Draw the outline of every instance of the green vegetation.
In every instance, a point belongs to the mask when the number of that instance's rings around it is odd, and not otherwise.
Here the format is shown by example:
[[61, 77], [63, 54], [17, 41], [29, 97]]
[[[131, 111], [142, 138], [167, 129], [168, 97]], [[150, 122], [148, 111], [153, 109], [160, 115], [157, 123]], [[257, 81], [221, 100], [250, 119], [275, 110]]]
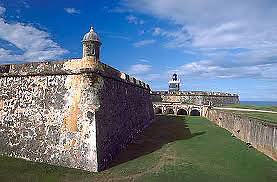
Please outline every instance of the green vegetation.
[[243, 105], [237, 104], [232, 104], [228, 105], [224, 105], [223, 107], [228, 108], [236, 108], [247, 109], [262, 110], [272, 111], [277, 112], [277, 106], [259, 106], [249, 105], [245, 105], [241, 104]]
[[[256, 119], [257, 121], [271, 123], [277, 123], [277, 114], [275, 113], [256, 112], [250, 111], [249, 112], [245, 111], [229, 111], [240, 115], [243, 116], [253, 119]], [[253, 106], [245, 105], [234, 104], [230, 105], [226, 105], [222, 107], [229, 108], [235, 108], [248, 109], [261, 110], [272, 111], [277, 112], [277, 106]]]
[[275, 124], [277, 123], [277, 114], [271, 113], [254, 112], [237, 111], [230, 111], [232, 112], [251, 119], [254, 119], [260, 122], [263, 122]]
[[84, 171], [52, 166], [51, 165], [41, 164], [3, 157], [0, 158], [0, 181], [79, 181], [95, 181], [99, 182], [106, 181], [141, 181], [145, 182], [149, 181], [200, 182], [229, 182], [240, 181], [245, 182], [250, 181], [265, 182], [276, 181], [277, 177], [277, 163], [263, 154], [252, 148], [248, 148], [246, 144], [231, 136], [226, 130], [218, 127], [206, 119], [199, 117], [185, 117], [163, 116], [157, 116], [156, 121], [150, 125], [140, 137], [118, 156], [107, 170], [99, 173], [89, 173]]

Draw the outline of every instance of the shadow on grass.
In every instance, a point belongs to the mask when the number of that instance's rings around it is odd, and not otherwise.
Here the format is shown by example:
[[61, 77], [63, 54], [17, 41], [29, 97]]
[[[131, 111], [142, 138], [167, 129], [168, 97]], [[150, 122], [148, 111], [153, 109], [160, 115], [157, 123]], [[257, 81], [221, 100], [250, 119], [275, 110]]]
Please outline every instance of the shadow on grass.
[[[148, 154], [153, 152], [159, 149], [164, 145], [168, 143], [180, 140], [188, 139], [196, 136], [204, 134], [206, 132], [191, 133], [184, 119], [186, 117], [166, 116], [157, 116], [155, 121], [149, 127], [145, 129], [143, 133], [135, 140], [123, 151], [115, 158], [108, 168], [118, 165]], [[104, 181], [107, 179], [104, 177], [107, 173], [90, 173], [85, 171], [74, 169], [67, 168], [40, 163], [33, 162], [24, 160], [1, 156], [0, 159], [0, 181], [26, 181], [30, 182], [35, 181]], [[97, 178], [97, 180], [93, 179]]]
[[115, 166], [129, 161], [148, 154], [153, 152], [159, 149], [164, 145], [174, 141], [188, 139], [200, 135], [202, 135], [206, 132], [198, 132], [192, 134], [185, 121], [185, 117], [167, 116], [157, 116], [154, 122], [150, 124], [150, 126], [143, 131], [140, 136], [135, 139], [132, 143], [117, 156], [115, 158], [111, 163], [106, 169], [110, 168]]
[[19, 159], [5, 156], [0, 156], [0, 181], [7, 182], [37, 182], [37, 181], [41, 182], [68, 181], [76, 181], [80, 179], [84, 179], [92, 175], [89, 172], [77, 169], [72, 169], [64, 167], [51, 165], [43, 163], [39, 163], [30, 161], [27, 161], [23, 159]]

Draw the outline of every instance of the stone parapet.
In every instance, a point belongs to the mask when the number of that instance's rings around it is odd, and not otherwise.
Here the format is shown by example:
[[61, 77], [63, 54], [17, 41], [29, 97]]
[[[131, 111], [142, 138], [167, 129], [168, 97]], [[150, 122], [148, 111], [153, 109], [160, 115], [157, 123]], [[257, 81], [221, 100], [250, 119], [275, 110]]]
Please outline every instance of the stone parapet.
[[197, 91], [182, 91], [171, 93], [167, 91], [152, 91], [151, 94], [155, 95], [157, 94], [171, 96], [176, 96], [174, 95], [179, 96], [216, 96], [221, 97], [221, 96], [223, 97], [228, 96], [228, 97], [232, 96], [234, 97], [238, 97], [238, 95], [236, 94], [221, 92], [213, 92]]
[[200, 105], [207, 105], [220, 106], [228, 104], [238, 104], [240, 103], [239, 98], [238, 96], [218, 95], [196, 95], [190, 94], [186, 95], [168, 94], [158, 94], [154, 92], [152, 92], [151, 95], [152, 101], [155, 102], [159, 102], [182, 103]]
[[125, 82], [126, 83], [133, 84], [140, 87], [150, 90], [150, 86], [142, 81], [134, 78], [130, 78], [130, 76], [117, 70], [110, 66], [101, 62], [97, 64], [94, 63], [89, 60], [83, 59], [73, 59], [71, 60], [62, 61], [42, 62], [35, 62], [23, 64], [14, 64], [0, 65], [0, 77], [21, 77], [30, 76], [63, 75], [75, 75], [87, 73], [88, 74], [99, 74], [99, 75]]

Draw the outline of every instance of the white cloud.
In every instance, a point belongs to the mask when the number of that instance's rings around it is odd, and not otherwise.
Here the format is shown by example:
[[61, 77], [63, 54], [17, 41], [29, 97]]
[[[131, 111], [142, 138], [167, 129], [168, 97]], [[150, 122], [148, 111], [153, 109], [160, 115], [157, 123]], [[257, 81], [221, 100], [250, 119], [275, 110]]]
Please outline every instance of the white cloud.
[[72, 15], [76, 14], [80, 14], [80, 10], [78, 10], [74, 8], [64, 8], [64, 10], [68, 13]]
[[146, 59], [139, 59], [139, 62], [148, 63], [150, 63], [150, 61]]
[[277, 73], [273, 67], [277, 65], [277, 5], [276, 1], [262, 0], [231, 0], [211, 0], [207, 1], [199, 0], [158, 0], [154, 1], [144, 0], [122, 0], [123, 4], [133, 10], [152, 15], [158, 18], [172, 22], [176, 28], [171, 30], [166, 30], [159, 27], [154, 28], [152, 34], [155, 36], [165, 36], [168, 40], [165, 47], [183, 49], [185, 53], [189, 53], [204, 57], [209, 61], [209, 65], [201, 61], [185, 64], [184, 69], [184, 74], [191, 74], [195, 73], [220, 78], [244, 77], [265, 79], [277, 79]]
[[133, 46], [136, 47], [142, 47], [150, 44], [154, 44], [156, 41], [152, 39], [148, 40], [144, 40], [133, 43]]
[[142, 59], [144, 60], [140, 60], [138, 61], [143, 63], [131, 65], [129, 69], [126, 72], [132, 76], [133, 76], [137, 79], [144, 81], [150, 84], [152, 84], [152, 81], [160, 81], [166, 79], [167, 79], [168, 75], [167, 74], [153, 73], [153, 66], [149, 64], [146, 64], [150, 61]]
[[155, 27], [152, 34], [155, 36], [161, 35], [162, 30], [161, 29], [160, 27], [156, 27], [156, 29]]
[[25, 8], [30, 8], [30, 5], [26, 2], [24, 1], [22, 2]]
[[137, 24], [135, 25], [140, 24], [140, 25], [144, 24], [144, 21], [139, 19], [138, 17], [131, 15], [127, 16], [126, 17], [126, 18], [128, 22], [128, 23]]
[[206, 60], [202, 60], [200, 61], [196, 61], [191, 63], [185, 64], [173, 70], [172, 69], [168, 71], [168, 74], [175, 72], [179, 75], [184, 79], [189, 79], [193, 78], [198, 79], [238, 79], [242, 78], [267, 79], [277, 79], [277, 75], [275, 74], [277, 71], [277, 63], [268, 64], [260, 65], [242, 66], [238, 67], [226, 67], [217, 65], [212, 62], [214, 61]]
[[11, 62], [12, 61], [16, 61], [14, 60], [21, 61], [20, 59], [21, 55], [14, 55], [12, 52], [12, 51], [2, 48], [0, 48], [0, 63], [6, 64]]
[[136, 74], [140, 74], [148, 72], [151, 70], [152, 66], [147, 64], [135, 64], [131, 66], [128, 72], [129, 73], [132, 75]]
[[5, 8], [0, 6], [0, 17], [5, 13], [6, 9]]
[[39, 30], [31, 25], [27, 25], [19, 23], [7, 23], [4, 19], [0, 18], [0, 39], [1, 39], [11, 44], [23, 53], [21, 54], [15, 51], [5, 49], [0, 47], [0, 61], [10, 62], [17, 61], [39, 61], [47, 59], [54, 59], [68, 52], [68, 51], [61, 48], [57, 43], [53, 41], [48, 33], [44, 31]]

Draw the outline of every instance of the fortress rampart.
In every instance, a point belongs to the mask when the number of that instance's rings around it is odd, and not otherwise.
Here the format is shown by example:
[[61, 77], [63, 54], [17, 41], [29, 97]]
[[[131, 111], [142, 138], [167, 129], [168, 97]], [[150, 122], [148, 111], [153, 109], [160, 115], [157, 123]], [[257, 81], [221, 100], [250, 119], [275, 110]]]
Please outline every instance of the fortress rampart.
[[23, 64], [0, 65], [0, 154], [40, 162], [91, 171], [98, 171], [104, 169], [115, 155], [119, 153], [136, 135], [149, 125], [153, 118], [153, 108], [150, 97], [150, 87], [141, 81], [124, 74], [109, 66], [102, 63], [96, 63], [88, 59], [76, 59], [60, 62], [50, 62]]
[[248, 143], [255, 148], [270, 157], [274, 160], [277, 160], [277, 125], [269, 123], [258, 121], [257, 120], [241, 116], [237, 114], [230, 112], [221, 110], [213, 109], [206, 108], [204, 112], [204, 116], [219, 126], [229, 131], [232, 135], [245, 142]]
[[218, 92], [207, 92], [193, 91], [181, 92], [170, 93], [166, 91], [154, 91], [151, 93], [152, 99], [155, 102], [160, 102], [183, 103], [199, 105], [207, 105], [220, 106], [228, 104], [238, 104], [240, 103], [238, 95], [234, 94]]

